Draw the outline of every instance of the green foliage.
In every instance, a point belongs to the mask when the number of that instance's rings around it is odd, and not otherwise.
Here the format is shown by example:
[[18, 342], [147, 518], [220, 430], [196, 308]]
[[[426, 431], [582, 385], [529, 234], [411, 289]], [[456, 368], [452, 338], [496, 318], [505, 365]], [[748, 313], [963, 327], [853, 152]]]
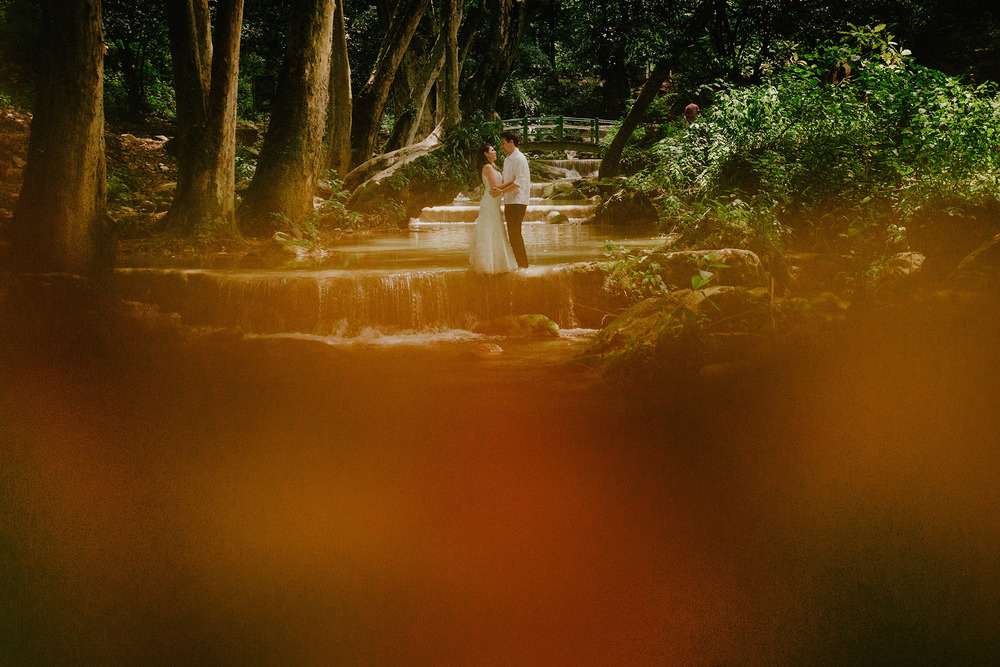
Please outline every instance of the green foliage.
[[723, 264], [716, 261], [717, 257], [715, 254], [710, 254], [699, 258], [691, 257], [692, 261], [696, 266], [697, 272], [691, 277], [691, 288], [697, 290], [706, 287], [714, 276], [716, 272], [707, 269], [729, 268], [729, 265]]
[[475, 157], [483, 143], [489, 142], [499, 146], [500, 123], [487, 119], [477, 111], [464, 120], [446, 136], [442, 145], [406, 164], [380, 183], [375, 193], [364, 202], [362, 209], [370, 226], [395, 226], [406, 221], [414, 212], [407, 211], [416, 202], [446, 198], [477, 183], [479, 178], [474, 167]]
[[129, 201], [132, 197], [132, 193], [138, 190], [142, 187], [143, 183], [142, 179], [137, 175], [126, 165], [122, 165], [108, 172], [107, 177], [107, 197], [109, 202], [120, 201]]
[[315, 216], [318, 226], [337, 228], [359, 227], [365, 218], [361, 214], [347, 209], [346, 205], [351, 193], [344, 186], [343, 181], [337, 178], [336, 170], [330, 170], [323, 175], [320, 180], [320, 187], [330, 190], [331, 194], [320, 206], [317, 210]]
[[633, 302], [650, 297], [661, 296], [669, 292], [672, 286], [666, 285], [660, 274], [662, 267], [659, 263], [650, 260], [649, 255], [641, 251], [633, 251], [611, 241], [606, 240], [604, 256], [613, 263], [604, 281], [603, 288], [607, 292], [626, 296], [629, 301]]
[[[780, 252], [789, 232], [831, 234], [858, 251], [856, 239], [866, 238], [879, 248], [864, 251], [874, 255], [905, 241], [898, 231], [914, 216], [946, 199], [954, 211], [967, 210], [1000, 185], [1000, 106], [994, 85], [968, 86], [954, 78], [914, 64], [883, 27], [849, 29], [841, 40], [795, 57], [787, 67], [772, 72], [761, 86], [738, 88], [719, 83], [714, 92], [715, 101], [687, 130], [669, 134], [652, 147], [657, 163], [631, 179], [631, 186], [659, 193], [665, 224], [676, 226], [684, 242], [694, 247], [744, 246], [765, 255]], [[830, 80], [838, 65], [850, 64], [851, 73], [837, 85]]]

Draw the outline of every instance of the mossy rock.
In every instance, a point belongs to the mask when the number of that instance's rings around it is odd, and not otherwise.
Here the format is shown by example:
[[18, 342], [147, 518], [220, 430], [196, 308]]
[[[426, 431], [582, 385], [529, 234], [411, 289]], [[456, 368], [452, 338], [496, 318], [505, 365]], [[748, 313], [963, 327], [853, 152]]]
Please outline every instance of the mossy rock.
[[655, 226], [659, 219], [658, 211], [649, 196], [640, 191], [619, 191], [612, 195], [598, 206], [593, 216], [587, 220], [587, 224], [614, 226], [641, 226], [646, 227]]
[[516, 316], [506, 316], [478, 324], [473, 328], [473, 332], [486, 335], [512, 337], [543, 338], [554, 338], [559, 336], [560, 328], [554, 321], [542, 314], [527, 314]]

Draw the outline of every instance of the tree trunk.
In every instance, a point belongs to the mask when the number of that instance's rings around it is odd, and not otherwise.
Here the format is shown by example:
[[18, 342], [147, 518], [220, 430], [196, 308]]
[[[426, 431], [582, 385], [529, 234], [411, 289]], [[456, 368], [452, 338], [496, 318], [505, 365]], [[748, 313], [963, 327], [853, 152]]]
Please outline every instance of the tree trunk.
[[493, 115], [500, 92], [508, 76], [519, 45], [530, 23], [541, 14], [542, 4], [537, 0], [486, 0], [487, 13], [491, 28], [488, 41], [490, 57], [483, 58], [476, 71], [468, 78], [462, 97], [462, 111], [467, 114], [479, 110], [489, 117]]
[[445, 34], [439, 30], [429, 53], [423, 45], [419, 54], [415, 52], [416, 38], [411, 41], [410, 49], [400, 66], [393, 83], [393, 94], [399, 98], [394, 101], [397, 117], [393, 130], [384, 150], [390, 152], [413, 143], [422, 123], [422, 117], [427, 105], [428, 96], [445, 62]]
[[630, 85], [631, 79], [620, 57], [615, 56], [603, 68], [602, 97], [604, 118], [615, 119], [622, 117], [626, 112], [628, 98], [630, 94]]
[[616, 176], [620, 173], [620, 162], [623, 150], [628, 140], [640, 122], [645, 112], [655, 99], [658, 92], [670, 73], [669, 60], [663, 59], [658, 62], [644, 84], [636, 101], [623, 120], [619, 129], [609, 146], [600, 164], [599, 173], [599, 178], [608, 178]]
[[462, 0], [445, 0], [443, 10], [445, 17], [445, 22], [442, 29], [446, 39], [446, 59], [443, 78], [444, 88], [445, 111], [443, 122], [443, 128], [445, 135], [461, 122], [461, 114], [459, 106], [459, 36], [458, 31], [462, 15]]
[[330, 79], [330, 99], [327, 123], [327, 154], [326, 169], [334, 169], [342, 180], [350, 167], [351, 155], [352, 97], [350, 65], [348, 55], [343, 0], [336, 0], [333, 29], [333, 46], [331, 54]]
[[170, 226], [189, 233], [200, 223], [215, 221], [233, 227], [235, 206], [234, 179], [236, 103], [241, 26], [244, 0], [218, 0], [214, 44], [206, 46], [203, 36], [211, 28], [203, 23], [207, 0], [170, 0], [168, 12], [177, 101], [178, 147], [178, 187], [166, 221]]
[[239, 212], [240, 227], [245, 233], [256, 236], [267, 235], [281, 226], [281, 215], [296, 223], [306, 219], [313, 211], [313, 198], [323, 161], [323, 143], [329, 92], [330, 59], [335, 8], [335, 0], [302, 0], [292, 6], [285, 58], [279, 77], [274, 106], [254, 177]]
[[346, 187], [354, 192], [361, 185], [372, 180], [381, 180], [393, 173], [405, 164], [410, 162], [423, 155], [427, 154], [441, 143], [442, 132], [443, 128], [440, 125], [422, 141], [375, 157], [352, 170], [345, 178]]
[[357, 165], [367, 161], [371, 156], [384, 113], [393, 79], [430, 0], [399, 0], [369, 80], [361, 92], [355, 99], [352, 133], [352, 164]]
[[107, 222], [106, 207], [106, 167], [104, 146], [103, 73], [104, 48], [100, 0], [49, 0], [45, 4], [45, 54], [31, 128], [27, 165], [11, 228], [11, 265], [17, 271], [28, 273], [64, 273], [100, 278], [110, 275], [114, 260], [114, 246]]

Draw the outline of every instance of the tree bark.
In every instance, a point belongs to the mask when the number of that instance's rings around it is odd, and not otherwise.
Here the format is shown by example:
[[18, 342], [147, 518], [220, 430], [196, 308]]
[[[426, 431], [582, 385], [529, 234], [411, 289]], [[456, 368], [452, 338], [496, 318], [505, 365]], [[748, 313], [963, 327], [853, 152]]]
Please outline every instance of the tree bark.
[[211, 34], [210, 26], [204, 25], [207, 0], [169, 0], [168, 12], [177, 101], [178, 146], [178, 187], [166, 221], [170, 226], [189, 233], [200, 223], [212, 221], [233, 227], [235, 206], [234, 177], [236, 110], [239, 52], [244, 0], [218, 0], [214, 44], [203, 41], [206, 33]]
[[390, 91], [393, 79], [430, 0], [399, 0], [369, 80], [355, 100], [352, 133], [352, 165], [359, 165], [371, 157]]
[[517, 49], [528, 27], [541, 13], [542, 3], [537, 0], [486, 0], [487, 13], [491, 28], [488, 41], [490, 56], [482, 59], [477, 69], [467, 80], [462, 97], [462, 111], [467, 114], [479, 110], [489, 117], [495, 112], [496, 103], [503, 85], [509, 75]]
[[104, 44], [100, 0], [48, 0], [44, 5], [46, 49], [31, 128], [26, 169], [11, 228], [10, 260], [13, 270], [26, 273], [65, 273], [97, 278], [110, 276], [114, 260], [114, 245], [106, 213], [106, 168], [104, 144], [103, 73]]
[[419, 157], [428, 153], [441, 143], [443, 129], [440, 125], [422, 141], [375, 157], [352, 170], [345, 178], [346, 187], [353, 191], [365, 183], [372, 180], [381, 180], [393, 173], [405, 164], [414, 160]]
[[640, 122], [645, 112], [655, 99], [658, 92], [670, 73], [669, 61], [663, 58], [656, 65], [644, 84], [636, 101], [624, 118], [618, 131], [612, 140], [600, 164], [599, 173], [599, 178], [610, 178], [620, 174], [620, 162], [623, 150], [628, 140]]
[[460, 73], [459, 50], [459, 26], [462, 15], [462, 0], [445, 0], [443, 9], [445, 16], [445, 20], [443, 28], [446, 40], [445, 45], [444, 91], [445, 109], [443, 123], [443, 130], [446, 134], [461, 122], [461, 114], [459, 106], [459, 77]]
[[285, 59], [279, 77], [274, 106], [254, 177], [239, 212], [240, 229], [252, 236], [267, 235], [282, 226], [282, 215], [294, 223], [305, 220], [313, 211], [313, 198], [323, 161], [323, 143], [329, 92], [330, 59], [335, 8], [335, 0], [303, 0], [292, 5]]
[[333, 29], [333, 39], [330, 72], [330, 98], [328, 111], [326, 149], [327, 154], [326, 169], [336, 171], [342, 179], [350, 168], [351, 157], [352, 97], [350, 64], [348, 57], [343, 0], [336, 0]]

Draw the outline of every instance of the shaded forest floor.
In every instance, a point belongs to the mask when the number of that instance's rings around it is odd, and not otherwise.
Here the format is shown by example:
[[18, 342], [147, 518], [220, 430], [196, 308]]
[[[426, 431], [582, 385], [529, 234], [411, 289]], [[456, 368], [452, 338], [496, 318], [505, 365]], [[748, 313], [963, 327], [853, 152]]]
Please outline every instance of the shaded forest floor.
[[[256, 239], [201, 233], [182, 235], [163, 228], [162, 219], [168, 209], [172, 193], [171, 185], [177, 179], [177, 162], [168, 145], [169, 126], [162, 121], [145, 124], [108, 123], [105, 138], [107, 160], [108, 214], [117, 230], [119, 255], [149, 255], [161, 257], [187, 257], [225, 253], [251, 253], [259, 249], [263, 242]], [[24, 166], [27, 162], [31, 114], [8, 107], [0, 110], [0, 240], [5, 226], [10, 224], [22, 183]]]

